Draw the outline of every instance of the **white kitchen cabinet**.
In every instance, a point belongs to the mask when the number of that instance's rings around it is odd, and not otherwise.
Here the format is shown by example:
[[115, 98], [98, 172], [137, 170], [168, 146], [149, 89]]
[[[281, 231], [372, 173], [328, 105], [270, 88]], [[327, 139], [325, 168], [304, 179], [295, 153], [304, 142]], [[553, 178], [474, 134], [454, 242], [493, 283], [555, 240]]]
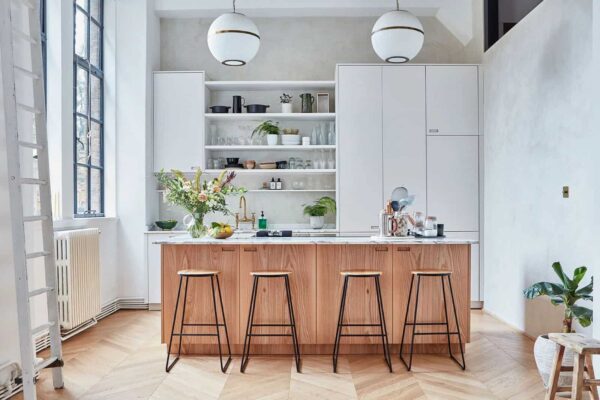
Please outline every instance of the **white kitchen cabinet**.
[[184, 171], [191, 171], [195, 167], [204, 165], [204, 124], [205, 101], [204, 72], [154, 72], [154, 89], [153, 93], [154, 109], [154, 171], [177, 169]]
[[383, 109], [383, 199], [389, 199], [394, 188], [400, 186], [406, 187], [410, 194], [416, 195], [415, 201], [410, 209], [426, 211], [426, 143], [425, 66], [384, 66], [383, 71], [383, 85], [382, 89]]
[[382, 119], [382, 66], [338, 66], [337, 94], [338, 170], [339, 185], [338, 190], [339, 230], [346, 232], [375, 232], [378, 228], [378, 212], [383, 206]]
[[429, 135], [479, 135], [479, 91], [478, 66], [472, 66], [456, 65], [454, 66], [426, 66], [427, 120], [427, 130]]
[[427, 213], [432, 216], [436, 216], [439, 223], [444, 223], [446, 231], [473, 232], [479, 232], [479, 136], [427, 136]]
[[148, 302], [150, 310], [159, 310], [162, 302], [161, 297], [161, 246], [155, 242], [185, 234], [182, 232], [169, 232], [157, 233], [146, 233], [146, 264], [148, 272]]

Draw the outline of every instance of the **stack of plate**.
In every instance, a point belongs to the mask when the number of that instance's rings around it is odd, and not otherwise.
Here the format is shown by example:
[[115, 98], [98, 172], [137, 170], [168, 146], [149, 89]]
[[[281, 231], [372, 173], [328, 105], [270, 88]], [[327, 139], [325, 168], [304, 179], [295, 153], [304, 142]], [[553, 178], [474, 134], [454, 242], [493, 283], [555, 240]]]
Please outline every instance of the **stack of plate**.
[[287, 134], [289, 135], [284, 134], [282, 135], [281, 136], [281, 141], [282, 145], [300, 145], [301, 143], [301, 136], [296, 134]]

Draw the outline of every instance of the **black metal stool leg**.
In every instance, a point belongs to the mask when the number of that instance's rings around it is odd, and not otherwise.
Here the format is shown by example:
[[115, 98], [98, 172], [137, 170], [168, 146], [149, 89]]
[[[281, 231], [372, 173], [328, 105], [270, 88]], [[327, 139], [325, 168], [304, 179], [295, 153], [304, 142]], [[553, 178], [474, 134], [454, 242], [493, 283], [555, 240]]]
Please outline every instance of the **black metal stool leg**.
[[294, 354], [297, 372], [300, 373], [301, 371], [301, 362], [299, 345], [297, 335], [296, 324], [292, 301], [291, 292], [289, 281], [289, 277], [286, 275], [284, 276], [286, 293], [288, 305], [288, 310], [290, 319], [292, 338], [294, 350]]
[[[223, 358], [221, 345], [220, 332], [220, 325], [218, 315], [216, 300], [216, 295], [215, 290], [214, 279], [212, 275], [210, 277], [212, 293], [214, 314], [215, 318], [215, 324], [219, 353], [221, 369], [224, 374], [231, 360], [231, 356], [229, 355], [228, 359], [225, 365], [223, 363]], [[226, 326], [225, 317], [223, 312], [223, 325]], [[222, 298], [221, 300], [221, 308], [222, 306]]]
[[348, 285], [348, 276], [345, 276], [344, 281], [342, 295], [340, 303], [340, 307], [337, 327], [335, 341], [334, 340], [333, 359], [333, 369], [334, 373], [337, 373], [337, 363], [339, 352], [339, 346], [341, 337], [341, 333], [343, 320], [345, 307], [346, 297]]
[[457, 331], [462, 361], [462, 365], [454, 356], [451, 352], [450, 354], [453, 360], [460, 366], [462, 370], [466, 370], [466, 365], [465, 361], [462, 341], [459, 323], [457, 314], [456, 309], [454, 297], [450, 276], [447, 276], [451, 297], [452, 304], [454, 315]]
[[[175, 359], [171, 365], [169, 365], [170, 354], [176, 321], [177, 314], [182, 286], [183, 278], [184, 277], [180, 276], [176, 302], [174, 315], [173, 316], [173, 321], [172, 326], [171, 333], [167, 350], [167, 359], [165, 367], [165, 372], [169, 372], [178, 360], [179, 356]], [[179, 336], [179, 340], [181, 341], [181, 336]]]
[[403, 327], [401, 343], [400, 346], [399, 357], [408, 369], [408, 367], [407, 363], [404, 360], [402, 356], [404, 341], [405, 334], [408, 321], [408, 317], [409, 313], [410, 305], [411, 300], [415, 276], [413, 275], [412, 274], [411, 280], [408, 299], [407, 302], [405, 315]]
[[386, 323], [384, 313], [383, 302], [381, 292], [380, 281], [379, 276], [375, 276], [375, 282], [379, 314], [380, 325], [382, 342], [384, 355], [385, 360], [389, 368], [390, 373], [393, 373], [392, 367], [392, 363], [389, 348], [388, 336], [387, 331]]
[[252, 334], [253, 320], [256, 301], [257, 294], [258, 280], [258, 276], [254, 276], [253, 288], [252, 292], [248, 318], [245, 340], [244, 341], [244, 346], [240, 368], [240, 372], [244, 373], [246, 368], [247, 363], [249, 358], [250, 346]]
[[415, 306], [413, 318], [413, 327], [411, 340], [410, 349], [409, 362], [407, 366], [408, 371], [410, 371], [412, 366], [412, 362], [414, 350], [414, 343], [416, 334], [417, 322], [417, 317], [419, 297], [421, 276], [417, 276], [417, 286], [416, 291]]
[[444, 308], [445, 322], [446, 330], [447, 342], [449, 355], [452, 359], [453, 357], [451, 345], [451, 340], [450, 336], [451, 336], [449, 325], [449, 321], [447, 307], [447, 300], [446, 295], [445, 284], [444, 275], [440, 275], [442, 289]]
[[226, 339], [228, 352], [228, 360], [224, 368], [224, 372], [226, 371], [231, 361], [232, 355], [228, 333], [228, 329], [227, 325], [224, 311], [224, 307], [222, 298], [220, 284], [218, 275], [214, 277], [216, 278], [217, 289], [219, 297], [221, 311], [223, 319], [223, 324], [225, 332]]

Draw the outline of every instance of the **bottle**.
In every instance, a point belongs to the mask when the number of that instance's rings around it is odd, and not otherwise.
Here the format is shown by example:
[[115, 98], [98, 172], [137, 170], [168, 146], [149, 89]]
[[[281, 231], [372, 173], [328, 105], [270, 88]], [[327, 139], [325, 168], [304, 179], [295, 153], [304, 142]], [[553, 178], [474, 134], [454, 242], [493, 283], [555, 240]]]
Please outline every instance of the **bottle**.
[[261, 215], [258, 221], [258, 227], [260, 230], [264, 230], [267, 229], [267, 220], [264, 215], [264, 211], [261, 211]]
[[277, 182], [276, 183], [276, 189], [278, 190], [282, 190], [282, 185], [281, 178], [278, 178]]
[[270, 187], [269, 185], [270, 190], [276, 190], [276, 183], [274, 177], [273, 177], [270, 183]]

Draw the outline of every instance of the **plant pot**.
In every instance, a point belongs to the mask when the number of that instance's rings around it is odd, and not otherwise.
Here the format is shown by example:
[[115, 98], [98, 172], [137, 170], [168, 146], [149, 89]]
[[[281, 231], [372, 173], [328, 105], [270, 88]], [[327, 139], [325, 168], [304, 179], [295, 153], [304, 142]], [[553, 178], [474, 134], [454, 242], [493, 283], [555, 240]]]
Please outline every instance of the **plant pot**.
[[310, 225], [312, 229], [319, 229], [323, 228], [325, 221], [324, 216], [310, 216]]
[[292, 104], [290, 103], [281, 103], [281, 112], [284, 113], [292, 113]]
[[265, 136], [267, 136], [267, 141], [268, 145], [273, 146], [278, 144], [278, 141], [279, 135], [269, 134]]
[[[534, 346], [534, 355], [539, 374], [545, 387], [547, 388], [550, 374], [553, 366], [553, 360], [557, 345], [549, 339], [547, 335], [540, 335], [536, 340]], [[574, 356], [573, 352], [569, 350], [565, 350], [562, 363], [563, 366], [573, 366]], [[562, 373], [559, 379], [559, 386], [571, 386], [572, 380], [572, 376], [569, 372], [568, 374]]]

